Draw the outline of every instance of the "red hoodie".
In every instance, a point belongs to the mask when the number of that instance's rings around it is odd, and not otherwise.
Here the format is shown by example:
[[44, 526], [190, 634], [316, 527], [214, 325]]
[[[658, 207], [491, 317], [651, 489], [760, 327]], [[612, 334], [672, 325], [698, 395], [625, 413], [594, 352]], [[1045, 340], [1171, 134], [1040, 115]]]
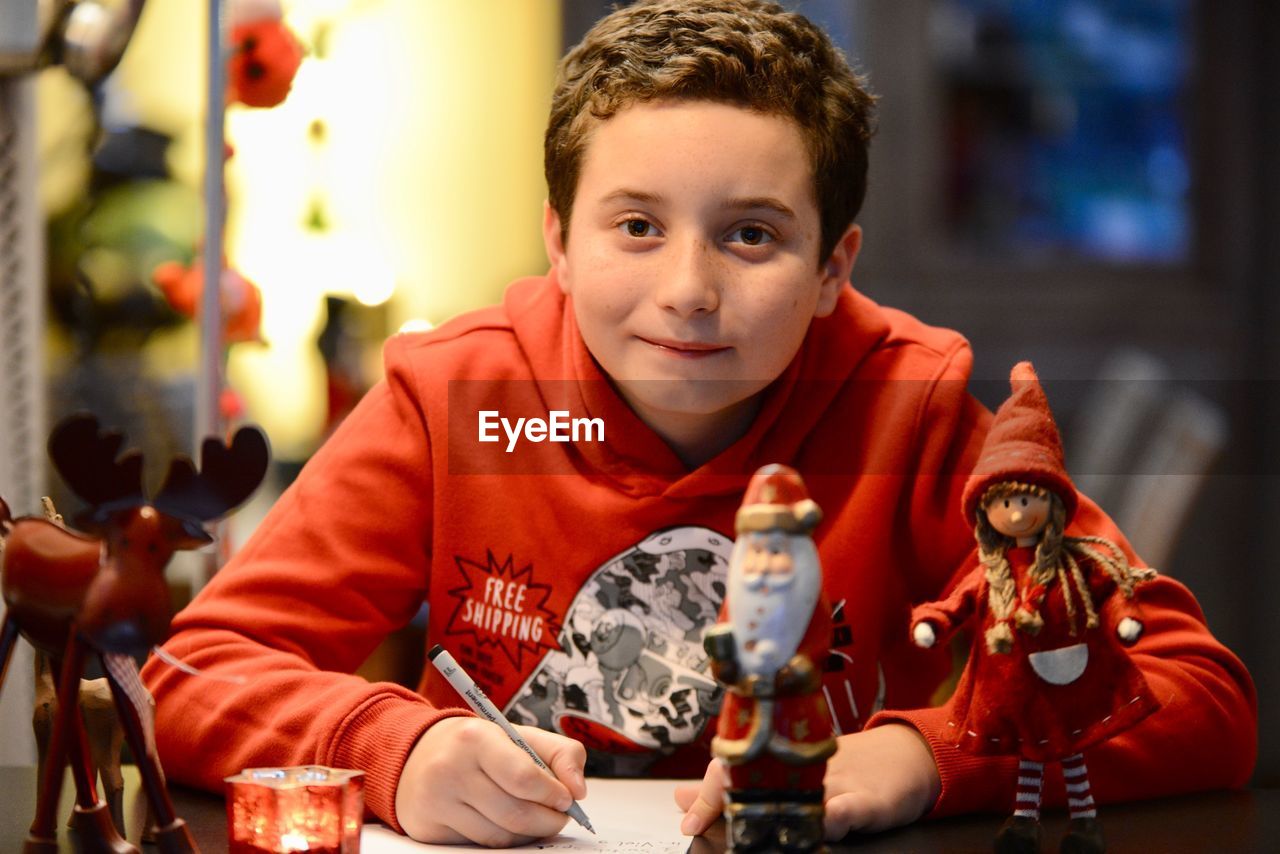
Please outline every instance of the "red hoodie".
[[[815, 320], [790, 368], [767, 391], [756, 421], [743, 438], [693, 473], [617, 396], [582, 343], [570, 305], [551, 278], [535, 278], [514, 283], [501, 305], [462, 316], [432, 332], [396, 335], [386, 346], [386, 375], [303, 470], [246, 546], [175, 621], [169, 652], [215, 674], [246, 677], [241, 685], [209, 682], [151, 660], [143, 674], [157, 701], [157, 742], [170, 778], [211, 789], [245, 766], [318, 764], [366, 770], [366, 806], [395, 827], [394, 792], [406, 757], [420, 734], [441, 716], [463, 713], [454, 690], [428, 667], [418, 692], [349, 675], [386, 635], [429, 603], [428, 644], [442, 642], [512, 720], [562, 731], [587, 743], [590, 774], [702, 776], [720, 697], [700, 640], [720, 609], [735, 512], [751, 472], [765, 463], [783, 462], [799, 470], [826, 518], [815, 531], [834, 625], [823, 690], [839, 734], [856, 732], [880, 709], [923, 708], [951, 666], [947, 650], [917, 650], [908, 640], [910, 604], [937, 598], [973, 565], [973, 537], [961, 522], [960, 495], [991, 417], [965, 390], [972, 360], [966, 341], [845, 289], [832, 316]], [[1179, 583], [1163, 578], [1140, 588], [1147, 631], [1133, 653], [1163, 709], [1088, 757], [1100, 802], [1245, 783], [1255, 756], [1256, 710], [1252, 683], [1240, 662], [1210, 636], [1195, 600]], [[1010, 808], [1015, 776], [1005, 758], [962, 755], [944, 739], [945, 712], [895, 716], [918, 727], [935, 750], [944, 789], [934, 813]], [[510, 440], [495, 418], [542, 417], [556, 411], [603, 422], [604, 441], [583, 420], [578, 442]], [[1085, 499], [1072, 527], [1123, 541], [1108, 519]]]

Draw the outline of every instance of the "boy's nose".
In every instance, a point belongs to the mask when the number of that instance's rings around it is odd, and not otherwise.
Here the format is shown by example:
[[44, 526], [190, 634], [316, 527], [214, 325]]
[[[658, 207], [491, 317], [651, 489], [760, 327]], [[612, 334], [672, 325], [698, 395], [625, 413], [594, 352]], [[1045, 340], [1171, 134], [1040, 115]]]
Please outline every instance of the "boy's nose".
[[655, 297], [661, 307], [672, 311], [681, 316], [691, 316], [698, 313], [710, 313], [719, 307], [719, 292], [718, 277], [713, 251], [703, 240], [691, 240], [681, 246], [671, 246], [670, 264], [661, 277]]

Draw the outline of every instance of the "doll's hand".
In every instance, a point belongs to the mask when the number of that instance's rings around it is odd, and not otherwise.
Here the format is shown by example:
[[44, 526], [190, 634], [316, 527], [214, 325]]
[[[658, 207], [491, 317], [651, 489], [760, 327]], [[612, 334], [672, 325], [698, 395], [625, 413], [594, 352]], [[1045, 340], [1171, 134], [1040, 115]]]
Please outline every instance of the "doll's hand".
[[912, 636], [916, 646], [927, 649], [932, 647], [936, 642], [936, 633], [932, 624], [927, 621], [923, 620], [914, 625]]
[[1126, 645], [1133, 645], [1141, 636], [1144, 630], [1143, 624], [1138, 620], [1131, 617], [1124, 617], [1117, 626], [1117, 634], [1120, 640]]
[[[840, 839], [852, 830], [874, 832], [915, 821], [932, 808], [941, 790], [940, 778], [929, 747], [915, 729], [901, 724], [887, 724], [874, 729], [838, 737], [836, 754], [828, 761], [825, 779], [825, 838], [831, 841]], [[686, 812], [680, 831], [687, 835], [699, 835], [714, 823], [722, 813], [724, 792], [729, 783], [722, 761], [716, 759], [711, 762], [701, 783], [677, 786], [675, 793], [676, 804]]]
[[397, 787], [395, 799], [396, 816], [407, 835], [419, 841], [450, 844], [472, 842], [491, 847], [511, 847], [556, 834], [568, 821], [564, 812], [574, 799], [587, 796], [584, 778], [585, 750], [580, 742], [535, 728], [518, 726], [522, 736], [555, 773], [556, 779], [540, 768], [494, 724], [476, 717], [452, 717], [438, 721], [423, 734], [408, 756]]

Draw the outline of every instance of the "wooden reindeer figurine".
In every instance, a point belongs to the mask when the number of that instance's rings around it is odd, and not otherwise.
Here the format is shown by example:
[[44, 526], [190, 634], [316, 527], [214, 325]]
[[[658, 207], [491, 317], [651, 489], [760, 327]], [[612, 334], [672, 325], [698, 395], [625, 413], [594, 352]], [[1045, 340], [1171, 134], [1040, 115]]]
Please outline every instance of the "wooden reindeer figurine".
[[[116, 829], [124, 835], [124, 780], [120, 763], [124, 734], [118, 718], [108, 682], [104, 677], [91, 680], [81, 679], [78, 699], [88, 738], [90, 774], [97, 775]], [[33, 662], [35, 671], [33, 725], [38, 755], [37, 769], [43, 769], [56, 714], [56, 674], [52, 668], [50, 657], [37, 650]], [[64, 528], [64, 519], [56, 510], [51, 499], [46, 496], [42, 500], [45, 519]], [[4, 540], [0, 539], [0, 559]]]
[[93, 852], [138, 852], [118, 835], [105, 802], [99, 801], [90, 771], [90, 757], [76, 699], [87, 654], [99, 656], [158, 827], [155, 842], [163, 852], [189, 852], [198, 850], [183, 820], [175, 815], [156, 756], [149, 697], [139, 678], [134, 658], [167, 637], [172, 614], [163, 571], [175, 550], [195, 548], [212, 541], [202, 525], [229, 513], [255, 490], [266, 471], [270, 453], [263, 433], [255, 428], [241, 428], [228, 446], [216, 439], [205, 439], [199, 472], [186, 457], [173, 459], [161, 489], [148, 501], [142, 485], [142, 456], [135, 451], [120, 457], [121, 434], [101, 431], [95, 417], [82, 415], [60, 422], [49, 439], [49, 453], [61, 477], [90, 506], [76, 521], [76, 527], [101, 539], [70, 531], [39, 517], [12, 519], [7, 506], [0, 502], [0, 534], [5, 540], [0, 584], [7, 610], [0, 634], [0, 687], [19, 634], [51, 658], [57, 677], [58, 710], [40, 779], [36, 813], [23, 851], [57, 852], [56, 819], [63, 767], [70, 758], [77, 799], [73, 821], [78, 849]]

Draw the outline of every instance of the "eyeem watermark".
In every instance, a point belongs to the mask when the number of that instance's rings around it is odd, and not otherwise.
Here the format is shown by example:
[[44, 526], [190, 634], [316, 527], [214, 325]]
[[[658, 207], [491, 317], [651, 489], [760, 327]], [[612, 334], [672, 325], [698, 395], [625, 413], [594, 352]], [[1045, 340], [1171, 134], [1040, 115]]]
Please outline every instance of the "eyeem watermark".
[[560, 443], [603, 442], [605, 434], [604, 421], [600, 418], [571, 418], [568, 410], [551, 410], [546, 420], [538, 417], [526, 418], [517, 418], [514, 422], [504, 417], [496, 410], [479, 410], [478, 414], [478, 441], [482, 443], [499, 443], [502, 439], [499, 428], [507, 438], [506, 453], [512, 453], [521, 439], [534, 443], [547, 441]]

